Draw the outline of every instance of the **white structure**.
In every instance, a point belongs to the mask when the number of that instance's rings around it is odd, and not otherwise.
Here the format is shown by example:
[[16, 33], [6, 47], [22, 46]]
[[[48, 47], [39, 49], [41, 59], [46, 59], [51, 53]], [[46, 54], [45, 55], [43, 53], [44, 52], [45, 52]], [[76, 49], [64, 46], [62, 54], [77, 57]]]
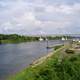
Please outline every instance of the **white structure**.
[[76, 41], [74, 38], [73, 41]]
[[76, 38], [78, 39], [73, 39], [73, 41], [78, 42], [80, 42], [80, 39]]
[[39, 40], [39, 41], [43, 41], [44, 39], [40, 37]]
[[62, 41], [66, 40], [64, 39], [66, 38], [62, 37]]
[[43, 41], [45, 40], [41, 37], [46, 34], [44, 33], [46, 32], [44, 32], [41, 30], [39, 31], [40, 35], [39, 41]]
[[80, 39], [79, 42], [80, 44]]

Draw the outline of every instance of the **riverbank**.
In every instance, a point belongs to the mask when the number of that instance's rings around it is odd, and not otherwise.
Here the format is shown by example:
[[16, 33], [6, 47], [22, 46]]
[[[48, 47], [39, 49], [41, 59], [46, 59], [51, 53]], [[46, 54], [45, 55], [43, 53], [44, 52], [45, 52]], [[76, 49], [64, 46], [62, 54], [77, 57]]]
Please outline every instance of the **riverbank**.
[[[47, 55], [43, 57], [42, 57], [39, 59], [35, 61], [31, 64], [30, 65], [27, 69], [25, 69], [19, 73], [12, 77], [12, 75], [10, 79], [11, 80], [18, 80], [15, 78], [21, 75], [23, 75], [24, 72], [24, 75], [26, 70], [31, 70], [29, 69], [35, 68], [41, 64], [45, 63], [46, 59], [47, 61], [49, 57], [50, 58], [53, 54], [53, 52], [52, 52]], [[54, 51], [54, 55], [55, 54], [62, 50], [63, 48], [64, 50], [64, 46], [58, 50]], [[25, 80], [23, 79], [21, 78], [22, 79], [20, 80]], [[20, 78], [18, 79], [19, 80]]]
[[64, 46], [62, 47], [61, 48], [56, 50], [55, 52], [51, 53], [46, 56], [42, 58], [37, 61], [36, 61], [29, 67], [23, 71], [17, 74], [13, 77], [12, 77], [8, 80], [54, 80], [52, 79], [57, 80], [69, 80], [67, 79], [74, 80], [79, 80], [80, 78], [79, 79], [80, 73], [80, 52], [75, 50], [74, 48], [75, 53], [74, 54], [72, 53], [67, 53], [64, 51], [68, 48], [71, 48], [72, 50], [71, 46]]
[[0, 44], [7, 44], [16, 43], [27, 42], [38, 41], [42, 41], [40, 40], [41, 38], [43, 42], [44, 41], [49, 40], [61, 40], [62, 38], [63, 37], [69, 39], [71, 39], [73, 37], [64, 35], [60, 36], [61, 35], [55, 36], [48, 36], [50, 35], [42, 36], [38, 35], [34, 36], [31, 36], [27, 35], [29, 36], [24, 35], [12, 34], [0, 34]]
[[[13, 75], [19, 72], [29, 66], [31, 63], [39, 58], [44, 56], [53, 51], [53, 47], [52, 49], [48, 49], [47, 51], [46, 45], [46, 41], [42, 41], [40, 42], [29, 42], [17, 44], [6, 44], [0, 45], [0, 79], [2, 80], [6, 80], [6, 79], [6, 75], [8, 78], [9, 75]], [[61, 41], [57, 41], [55, 40], [53, 41], [49, 41], [49, 46], [54, 46], [59, 45], [65, 43]], [[1, 78], [5, 78], [5, 79], [3, 79]]]

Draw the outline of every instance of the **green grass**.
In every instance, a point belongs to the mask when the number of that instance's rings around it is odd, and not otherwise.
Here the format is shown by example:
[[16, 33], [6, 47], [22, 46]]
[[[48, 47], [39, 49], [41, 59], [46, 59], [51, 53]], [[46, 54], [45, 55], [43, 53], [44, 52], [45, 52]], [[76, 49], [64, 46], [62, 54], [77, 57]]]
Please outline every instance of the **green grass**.
[[59, 49], [54, 52], [54, 55], [53, 55], [45, 60], [44, 62], [34, 67], [31, 66], [24, 70], [12, 77], [9, 77], [11, 78], [7, 80], [80, 80], [80, 55], [79, 54], [77, 55], [71, 54], [73, 55], [66, 54], [68, 55], [64, 57], [63, 53], [62, 53], [64, 49], [64, 47], [63, 47]]

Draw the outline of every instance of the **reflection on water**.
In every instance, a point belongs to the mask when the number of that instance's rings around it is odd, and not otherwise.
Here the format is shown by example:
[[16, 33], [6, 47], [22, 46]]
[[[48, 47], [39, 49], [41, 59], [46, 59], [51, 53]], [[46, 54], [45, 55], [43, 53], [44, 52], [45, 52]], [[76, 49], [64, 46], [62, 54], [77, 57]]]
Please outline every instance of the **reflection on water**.
[[[14, 73], [19, 71], [30, 64], [31, 63], [35, 60], [42, 56], [46, 55], [47, 54], [49, 53], [47, 52], [53, 51], [51, 49], [47, 51], [46, 46], [47, 46], [46, 42], [31, 42], [27, 43], [15, 44], [6, 44], [0, 45], [0, 76], [0, 80], [3, 80], [1, 78], [5, 78], [6, 76], [10, 74], [14, 74]], [[49, 41], [49, 46], [51, 46], [52, 44], [52, 46], [57, 44], [61, 44], [64, 42], [60, 41]]]

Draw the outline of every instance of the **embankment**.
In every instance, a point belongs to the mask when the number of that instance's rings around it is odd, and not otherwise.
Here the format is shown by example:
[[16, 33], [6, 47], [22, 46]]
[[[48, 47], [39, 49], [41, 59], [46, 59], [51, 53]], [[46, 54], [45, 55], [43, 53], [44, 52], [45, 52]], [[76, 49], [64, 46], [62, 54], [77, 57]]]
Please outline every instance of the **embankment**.
[[33, 63], [31, 66], [17, 74], [9, 79], [7, 80], [80, 80], [80, 76], [79, 78], [80, 74], [80, 54], [76, 55], [76, 51], [74, 54], [67, 54], [65, 51], [65, 50], [67, 47], [68, 46], [64, 46], [58, 49], [53, 53], [51, 53], [46, 56], [41, 58]]

